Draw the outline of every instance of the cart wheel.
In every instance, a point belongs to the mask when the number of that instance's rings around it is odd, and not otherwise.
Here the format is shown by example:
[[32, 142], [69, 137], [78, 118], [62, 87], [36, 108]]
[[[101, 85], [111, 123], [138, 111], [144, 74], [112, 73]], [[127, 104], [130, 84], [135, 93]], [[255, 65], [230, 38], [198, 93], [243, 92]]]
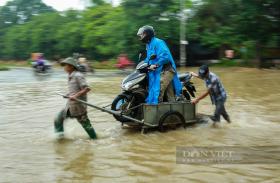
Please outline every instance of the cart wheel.
[[182, 124], [185, 129], [185, 127], [186, 125], [185, 120], [182, 114], [176, 111], [170, 111], [166, 113], [160, 118], [159, 122], [159, 126], [158, 127], [160, 132], [164, 132], [165, 131], [165, 127], [166, 127], [170, 124]]

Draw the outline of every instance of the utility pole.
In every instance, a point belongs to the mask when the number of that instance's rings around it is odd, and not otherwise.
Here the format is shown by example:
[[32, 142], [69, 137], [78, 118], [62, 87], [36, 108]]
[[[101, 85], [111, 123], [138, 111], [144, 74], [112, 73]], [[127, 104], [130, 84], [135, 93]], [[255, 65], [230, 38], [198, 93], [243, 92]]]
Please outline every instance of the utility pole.
[[186, 49], [186, 45], [189, 43], [186, 40], [186, 22], [187, 16], [186, 18], [185, 4], [185, 0], [180, 0], [180, 66], [185, 67], [186, 65], [186, 56], [187, 58]]

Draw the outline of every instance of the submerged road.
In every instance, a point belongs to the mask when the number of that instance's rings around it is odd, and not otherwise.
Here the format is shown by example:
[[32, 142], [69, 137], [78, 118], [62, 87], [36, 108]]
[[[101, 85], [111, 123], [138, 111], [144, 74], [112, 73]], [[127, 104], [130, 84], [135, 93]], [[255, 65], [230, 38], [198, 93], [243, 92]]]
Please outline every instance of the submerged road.
[[[176, 164], [176, 146], [183, 146], [237, 146], [245, 148], [249, 146], [278, 146], [280, 142], [279, 134], [280, 130], [280, 71], [237, 68], [215, 68], [214, 72], [220, 77], [229, 95], [226, 106], [232, 120], [232, 124], [228, 124], [223, 120], [217, 129], [212, 127], [212, 122], [194, 125], [186, 129], [180, 128], [176, 130], [171, 130], [165, 133], [153, 132], [143, 135], [138, 130], [122, 129], [121, 124], [114, 119], [111, 115], [89, 108], [89, 117], [100, 138], [95, 141], [89, 140], [82, 128], [75, 120], [68, 120], [65, 124], [66, 139], [60, 141], [56, 140], [53, 130], [53, 120], [57, 112], [64, 107], [66, 100], [54, 93], [58, 91], [66, 91], [67, 75], [60, 70], [56, 70], [48, 76], [37, 76], [29, 69], [18, 69], [0, 72], [0, 101], [1, 105], [0, 114], [0, 182], [130, 182], [265, 182], [280, 182], [279, 176], [280, 168], [279, 164], [234, 164], [206, 165]], [[92, 88], [88, 101], [99, 106], [104, 106], [111, 103], [114, 98], [120, 91], [120, 82], [125, 75], [115, 72], [106, 72], [98, 71], [94, 74], [86, 76]], [[214, 108], [208, 98], [198, 103], [198, 113], [212, 114]], [[204, 83], [198, 80], [194, 80], [199, 95], [205, 90]], [[188, 68], [188, 69], [196, 72], [197, 68]]]

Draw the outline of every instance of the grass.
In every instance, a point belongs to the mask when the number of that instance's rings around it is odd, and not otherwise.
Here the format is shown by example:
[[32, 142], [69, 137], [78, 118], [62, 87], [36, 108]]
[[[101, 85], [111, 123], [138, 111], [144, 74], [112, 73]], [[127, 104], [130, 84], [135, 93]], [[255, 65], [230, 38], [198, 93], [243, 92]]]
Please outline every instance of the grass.
[[[27, 61], [1, 61], [0, 59], [0, 71], [4, 70], [8, 70], [12, 67], [31, 67], [30, 63]], [[117, 61], [115, 59], [111, 59], [111, 60], [99, 62], [100, 61], [89, 61], [89, 62], [93, 67], [95, 69], [106, 69], [110, 70], [112, 69], [116, 69], [115, 64], [116, 66]], [[56, 67], [60, 67], [60, 65], [53, 62], [55, 64], [52, 66]]]
[[[221, 59], [219, 63], [215, 63], [211, 64], [210, 63], [211, 67], [252, 67], [252, 64], [249, 64], [249, 62], [246, 62], [240, 59]], [[111, 59], [107, 61], [98, 62], [100, 61], [89, 61], [89, 62], [92, 66], [95, 69], [114, 70], [116, 70], [117, 69], [115, 65], [116, 65], [117, 61], [116, 59]], [[8, 70], [12, 67], [31, 67], [30, 63], [27, 61], [1, 61], [0, 59], [0, 71], [4, 71]], [[55, 64], [52, 66], [56, 67], [59, 67], [60, 65], [53, 62]]]
[[219, 63], [215, 63], [211, 64], [212, 68], [213, 66], [216, 67], [214, 66], [219, 67], [247, 67], [251, 66], [249, 65], [245, 62], [243, 60], [237, 59], [221, 59]]
[[115, 66], [117, 62], [115, 59], [111, 59], [111, 60], [99, 62], [98, 61], [90, 62], [88, 63], [92, 63], [91, 64], [94, 69], [111, 69], [109, 70], [113, 69], [117, 69]]
[[10, 69], [9, 67], [0, 65], [0, 71], [6, 71]]
[[9, 69], [11, 67], [30, 67], [30, 64], [26, 61], [0, 61], [0, 68], [4, 68], [8, 69], [7, 68]]

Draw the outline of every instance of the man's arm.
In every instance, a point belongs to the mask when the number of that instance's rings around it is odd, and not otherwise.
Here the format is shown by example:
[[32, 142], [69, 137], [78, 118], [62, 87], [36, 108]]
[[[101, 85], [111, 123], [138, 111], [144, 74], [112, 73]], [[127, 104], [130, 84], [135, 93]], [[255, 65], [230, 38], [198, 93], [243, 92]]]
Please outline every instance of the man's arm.
[[[201, 100], [205, 98], [210, 92], [210, 89], [207, 90], [207, 91], [197, 98], [191, 101], [192, 104], [196, 104]], [[194, 76], [195, 77], [203, 80], [199, 75], [193, 72], [190, 72], [191, 76]]]
[[210, 90], [209, 88], [207, 91], [197, 98], [191, 101], [193, 105], [194, 104], [197, 104], [200, 100], [204, 99], [208, 94], [209, 96]]
[[169, 61], [168, 48], [166, 44], [162, 41], [160, 41], [158, 45], [156, 45], [157, 60], [155, 64], [159, 66], [161, 66], [167, 64]]
[[150, 68], [151, 70], [155, 70], [156, 68], [164, 65], [168, 63], [169, 61], [168, 48], [164, 42], [162, 41], [161, 41], [156, 45], [155, 52], [157, 56], [156, 61], [156, 62], [151, 65]]
[[68, 97], [72, 100], [75, 99], [77, 99], [79, 97], [84, 95], [88, 93], [91, 89], [89, 87], [85, 87], [85, 88], [81, 90], [75, 94]]
[[76, 81], [77, 81], [79, 86], [81, 89], [80, 91], [71, 96], [68, 97], [72, 100], [79, 97], [84, 95], [88, 93], [91, 90], [86, 81], [83, 75], [78, 76], [76, 77]]
[[193, 76], [197, 78], [202, 79], [199, 75], [193, 72], [190, 72], [191, 76]]

